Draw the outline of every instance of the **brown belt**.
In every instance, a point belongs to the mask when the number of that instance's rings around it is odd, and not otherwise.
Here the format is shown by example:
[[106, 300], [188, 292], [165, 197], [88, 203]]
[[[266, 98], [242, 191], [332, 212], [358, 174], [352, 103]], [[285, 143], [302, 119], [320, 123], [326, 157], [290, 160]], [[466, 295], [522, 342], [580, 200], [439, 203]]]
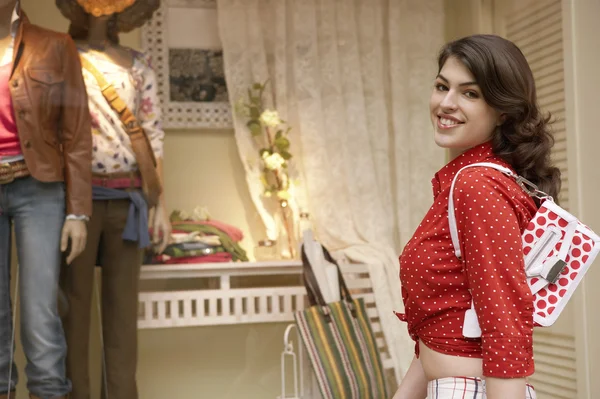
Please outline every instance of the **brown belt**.
[[11, 183], [16, 179], [31, 175], [24, 160], [15, 161], [15, 162], [5, 163], [0, 163], [0, 185], [3, 185]]
[[142, 186], [141, 178], [139, 172], [128, 172], [126, 173], [122, 173], [104, 174], [94, 173], [92, 176], [92, 185], [110, 188], [119, 189], [134, 188], [138, 188]]

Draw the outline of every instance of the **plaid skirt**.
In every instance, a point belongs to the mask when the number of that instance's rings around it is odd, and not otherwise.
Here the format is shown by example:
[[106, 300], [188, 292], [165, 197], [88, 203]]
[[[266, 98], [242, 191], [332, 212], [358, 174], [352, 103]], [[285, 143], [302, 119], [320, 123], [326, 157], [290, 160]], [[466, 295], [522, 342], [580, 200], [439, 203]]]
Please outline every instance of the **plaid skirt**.
[[[486, 399], [486, 392], [485, 381], [479, 378], [463, 377], [450, 377], [429, 381], [427, 389], [427, 399]], [[536, 395], [533, 386], [527, 383], [525, 399], [536, 399]]]

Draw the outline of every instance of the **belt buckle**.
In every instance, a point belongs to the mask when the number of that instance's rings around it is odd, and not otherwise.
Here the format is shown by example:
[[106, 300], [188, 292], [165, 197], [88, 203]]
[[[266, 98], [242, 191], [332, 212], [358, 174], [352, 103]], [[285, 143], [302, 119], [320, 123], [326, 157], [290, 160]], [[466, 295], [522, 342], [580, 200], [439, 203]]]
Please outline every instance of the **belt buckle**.
[[15, 180], [14, 173], [12, 167], [9, 163], [0, 163], [0, 185], [3, 185], [11, 183]]

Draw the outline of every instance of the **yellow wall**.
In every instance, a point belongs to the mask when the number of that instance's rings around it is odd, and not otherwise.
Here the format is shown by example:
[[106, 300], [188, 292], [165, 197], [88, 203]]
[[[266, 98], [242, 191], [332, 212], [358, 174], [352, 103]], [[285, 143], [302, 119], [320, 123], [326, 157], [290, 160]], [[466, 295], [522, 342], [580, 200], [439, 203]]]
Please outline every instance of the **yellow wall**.
[[[566, 35], [571, 36], [571, 49], [574, 58], [565, 62], [568, 114], [571, 118], [568, 128], [572, 133], [569, 137], [569, 171], [574, 170], [578, 172], [570, 179], [574, 197], [574, 205], [581, 219], [596, 231], [600, 232], [600, 211], [598, 207], [600, 172], [598, 165], [598, 150], [600, 146], [600, 138], [597, 132], [597, 114], [598, 94], [600, 90], [600, 77], [598, 73], [600, 66], [600, 51], [598, 51], [598, 28], [597, 17], [600, 13], [600, 1], [563, 0], [563, 8], [566, 12], [568, 19], [564, 25]], [[585, 277], [576, 304], [582, 315], [578, 321], [578, 366], [581, 370], [578, 374], [580, 382], [579, 392], [582, 393], [578, 399], [595, 399], [600, 391], [600, 344], [597, 338], [600, 333], [600, 315], [598, 311], [600, 300], [600, 292], [597, 287], [600, 282], [600, 268], [598, 259]]]
[[474, 34], [491, 33], [492, 27], [491, 9], [493, 6], [493, 0], [444, 0], [445, 24], [445, 37], [447, 41], [450, 41]]
[[[279, 393], [279, 356], [282, 349], [284, 324], [244, 326], [145, 330], [139, 332], [139, 367], [138, 378], [141, 399], [161, 398], [191, 399], [206, 398], [275, 398]], [[190, 211], [197, 205], [207, 206], [213, 218], [232, 224], [242, 229], [246, 236], [241, 245], [252, 255], [253, 244], [264, 237], [264, 229], [251, 203], [232, 130], [175, 131], [170, 130], [165, 133], [165, 187], [167, 204], [170, 209], [184, 209]], [[66, 31], [68, 24], [56, 8], [53, 0], [20, 0], [32, 22], [59, 31]], [[92, 329], [93, 375], [92, 383], [97, 393], [99, 384], [99, 365], [98, 324], [94, 323]], [[22, 350], [18, 350], [17, 358], [20, 369], [19, 399], [27, 398]], [[136, 48], [140, 48], [140, 31], [121, 36], [123, 44]], [[100, 397], [96, 392], [91, 398]]]

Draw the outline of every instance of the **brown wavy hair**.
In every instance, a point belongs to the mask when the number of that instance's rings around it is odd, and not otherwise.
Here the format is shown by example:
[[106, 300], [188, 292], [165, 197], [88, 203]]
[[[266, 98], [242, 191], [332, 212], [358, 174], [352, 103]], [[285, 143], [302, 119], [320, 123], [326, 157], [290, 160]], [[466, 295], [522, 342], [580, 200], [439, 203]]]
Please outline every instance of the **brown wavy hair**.
[[481, 90], [484, 100], [491, 106], [505, 115], [505, 122], [493, 133], [492, 144], [493, 152], [513, 167], [518, 174], [537, 185], [539, 189], [550, 195], [556, 200], [560, 189], [560, 170], [552, 165], [550, 155], [554, 140], [550, 126], [551, 114], [544, 115], [539, 109], [534, 78], [530, 66], [520, 49], [510, 41], [495, 35], [473, 35], [448, 43], [441, 49], [438, 59], [439, 73], [448, 58], [453, 57], [461, 61], [474, 77]]

